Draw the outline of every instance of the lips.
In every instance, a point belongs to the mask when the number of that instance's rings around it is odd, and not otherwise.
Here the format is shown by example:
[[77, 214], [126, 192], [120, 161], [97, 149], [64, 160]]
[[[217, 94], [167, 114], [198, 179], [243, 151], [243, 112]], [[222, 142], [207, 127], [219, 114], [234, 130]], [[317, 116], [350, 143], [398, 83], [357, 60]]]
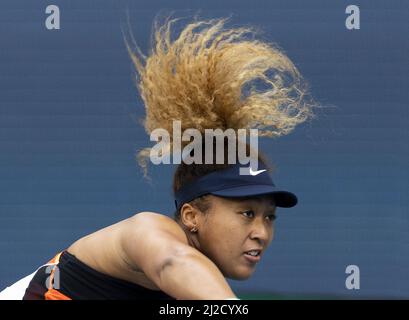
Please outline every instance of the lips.
[[259, 249], [254, 249], [244, 252], [244, 256], [246, 259], [246, 260], [252, 264], [254, 264], [260, 261], [261, 257], [261, 250]]
[[255, 264], [259, 262], [260, 260], [260, 256], [253, 256], [246, 254], [244, 254], [245, 259], [252, 264]]

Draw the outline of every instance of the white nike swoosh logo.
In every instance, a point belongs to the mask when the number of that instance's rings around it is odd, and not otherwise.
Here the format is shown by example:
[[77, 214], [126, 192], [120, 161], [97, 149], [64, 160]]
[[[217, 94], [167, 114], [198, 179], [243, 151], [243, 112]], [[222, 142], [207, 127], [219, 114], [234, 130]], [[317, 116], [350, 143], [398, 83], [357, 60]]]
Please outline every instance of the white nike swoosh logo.
[[251, 167], [250, 166], [249, 171], [250, 175], [255, 176], [265, 171], [267, 170], [265, 169], [261, 170], [253, 171]]

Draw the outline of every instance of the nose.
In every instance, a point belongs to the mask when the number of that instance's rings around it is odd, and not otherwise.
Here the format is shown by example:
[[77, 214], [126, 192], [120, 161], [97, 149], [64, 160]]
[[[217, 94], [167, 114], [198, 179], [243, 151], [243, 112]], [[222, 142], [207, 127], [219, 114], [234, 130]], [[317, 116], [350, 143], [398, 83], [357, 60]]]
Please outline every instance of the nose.
[[263, 219], [254, 219], [254, 223], [252, 224], [252, 228], [250, 234], [250, 238], [257, 241], [263, 246], [267, 246], [271, 240], [273, 236], [273, 230], [272, 226], [267, 224]]

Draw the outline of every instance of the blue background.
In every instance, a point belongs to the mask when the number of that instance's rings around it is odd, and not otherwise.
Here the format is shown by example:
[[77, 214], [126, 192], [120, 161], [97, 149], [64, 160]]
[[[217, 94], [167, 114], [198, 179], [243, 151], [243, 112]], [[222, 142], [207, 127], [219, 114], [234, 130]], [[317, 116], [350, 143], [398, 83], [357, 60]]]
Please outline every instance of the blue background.
[[[309, 82], [313, 95], [325, 108], [319, 110], [317, 119], [299, 127], [291, 134], [276, 140], [261, 140], [261, 147], [277, 167], [274, 178], [277, 184], [293, 191], [299, 196], [299, 205], [293, 209], [278, 209], [276, 238], [253, 278], [245, 282], [230, 281], [237, 293], [272, 293], [306, 295], [325, 295], [348, 298], [377, 297], [409, 297], [409, 245], [408, 191], [409, 135], [408, 99], [409, 79], [409, 9], [406, 1], [296, 1], [292, 0], [280, 1], [123, 1], [14, 1], [1, 1], [0, 8], [0, 289], [23, 277], [80, 237], [144, 210], [158, 211], [170, 215], [173, 211], [171, 188], [172, 166], [150, 167], [153, 184], [145, 182], [135, 160], [136, 150], [150, 145], [149, 139], [138, 121], [143, 115], [144, 109], [134, 84], [132, 65], [126, 51], [121, 32], [128, 10], [133, 33], [139, 45], [147, 53], [152, 22], [157, 13], [175, 11], [175, 16], [191, 16], [199, 11], [202, 18], [214, 18], [232, 15], [231, 26], [252, 25], [264, 30], [263, 39], [276, 42], [283, 48]], [[350, 31], [345, 28], [345, 7], [350, 4], [359, 5], [361, 12], [361, 30]], [[59, 6], [61, 13], [61, 30], [47, 30], [44, 25], [46, 6], [52, 3]], [[345, 289], [345, 267], [352, 264], [360, 266], [361, 290]]]

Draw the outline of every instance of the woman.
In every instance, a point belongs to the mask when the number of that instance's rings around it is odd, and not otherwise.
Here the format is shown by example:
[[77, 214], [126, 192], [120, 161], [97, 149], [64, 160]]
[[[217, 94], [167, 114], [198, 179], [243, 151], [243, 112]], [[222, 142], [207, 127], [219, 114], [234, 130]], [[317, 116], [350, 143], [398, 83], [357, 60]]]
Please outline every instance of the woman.
[[[176, 169], [173, 183], [176, 211], [174, 220], [156, 212], [141, 212], [127, 219], [79, 239], [49, 262], [2, 293], [4, 298], [19, 298], [18, 294], [24, 293], [24, 299], [188, 299], [237, 299], [225, 278], [244, 280], [249, 278], [272, 240], [277, 207], [293, 207], [298, 201], [294, 194], [276, 188], [270, 177], [265, 158], [258, 156], [258, 173], [251, 175], [240, 175], [240, 165], [224, 161], [218, 164], [182, 163]], [[173, 120], [181, 120], [182, 129], [194, 128], [202, 132], [206, 129], [259, 129], [259, 135], [273, 137], [289, 133], [294, 127], [311, 116], [311, 105], [305, 99], [305, 89], [297, 69], [283, 53], [272, 45], [251, 38], [252, 31], [244, 28], [224, 29], [225, 20], [198, 21], [187, 25], [175, 40], [171, 40], [171, 27], [177, 20], [172, 20], [155, 29], [153, 50], [147, 58], [128, 47], [138, 75], [138, 86], [146, 108], [145, 128], [149, 134], [158, 127], [172, 132]], [[138, 157], [146, 175], [149, 149], [143, 149]], [[224, 139], [224, 151], [226, 156], [230, 147]], [[174, 141], [170, 141], [167, 150], [171, 150]], [[261, 85], [264, 90], [258, 90], [257, 85]]]

